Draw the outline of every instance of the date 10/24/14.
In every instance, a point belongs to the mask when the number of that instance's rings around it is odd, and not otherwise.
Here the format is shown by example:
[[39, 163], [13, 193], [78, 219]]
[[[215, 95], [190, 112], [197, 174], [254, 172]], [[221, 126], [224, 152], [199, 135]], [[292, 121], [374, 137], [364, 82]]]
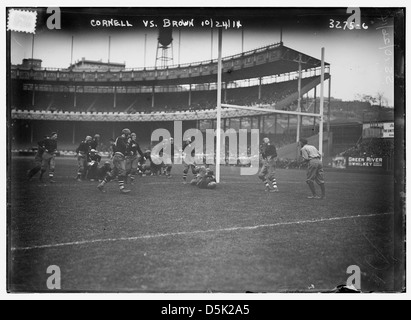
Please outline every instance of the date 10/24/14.
[[329, 26], [330, 29], [341, 29], [346, 30], [363, 29], [367, 30], [368, 28], [368, 26], [364, 23], [360, 24], [356, 23], [353, 21], [350, 22], [346, 21], [340, 21], [332, 19], [330, 19]]

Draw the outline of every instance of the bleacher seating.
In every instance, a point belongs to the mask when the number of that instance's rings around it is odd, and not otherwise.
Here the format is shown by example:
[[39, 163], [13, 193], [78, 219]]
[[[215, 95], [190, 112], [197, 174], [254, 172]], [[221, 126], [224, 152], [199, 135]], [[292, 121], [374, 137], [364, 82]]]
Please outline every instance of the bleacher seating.
[[[189, 91], [164, 92], [155, 92], [154, 107], [152, 105], [152, 95], [150, 92], [146, 93], [117, 93], [116, 104], [114, 108], [114, 93], [88, 93], [78, 92], [76, 95], [76, 106], [74, 106], [74, 92], [52, 92], [36, 91], [35, 94], [34, 106], [32, 106], [32, 91], [28, 90], [22, 90], [18, 93], [14, 94], [12, 104], [15, 109], [25, 110], [34, 109], [32, 110], [66, 111], [73, 112], [77, 111], [86, 112], [123, 112], [130, 113], [143, 112], [147, 113], [156, 112], [164, 112], [189, 111], [213, 109], [216, 107], [217, 94], [216, 90], [205, 90], [199, 91], [193, 90], [191, 94], [191, 105], [189, 105]], [[243, 87], [223, 90], [223, 102], [231, 104], [235, 104], [243, 106], [261, 104], [275, 104], [289, 96], [296, 93], [298, 88], [298, 80], [290, 80], [290, 81], [261, 85], [261, 99], [258, 98], [259, 86]], [[302, 80], [302, 87], [309, 83], [315, 78], [307, 78]]]

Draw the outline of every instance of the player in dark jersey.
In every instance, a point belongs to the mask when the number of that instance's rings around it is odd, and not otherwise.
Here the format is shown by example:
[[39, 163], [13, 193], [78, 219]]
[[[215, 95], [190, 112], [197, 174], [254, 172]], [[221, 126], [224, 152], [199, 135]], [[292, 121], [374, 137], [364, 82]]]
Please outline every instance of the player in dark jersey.
[[87, 170], [87, 162], [88, 164], [87, 158], [91, 149], [92, 136], [87, 136], [84, 141], [81, 142], [79, 146], [76, 150], [78, 164], [78, 168], [76, 180], [78, 181], [82, 181], [86, 178]]
[[126, 154], [126, 169], [127, 177], [129, 177], [132, 184], [135, 180], [135, 175], [137, 174], [138, 170], [138, 153], [142, 159], [143, 157], [144, 159], [144, 155], [136, 139], [137, 137], [135, 133], [131, 133], [130, 140], [129, 138]]
[[128, 144], [128, 140], [131, 133], [129, 129], [126, 128], [122, 130], [122, 134], [117, 138], [115, 142], [114, 149], [115, 153], [113, 159], [113, 168], [111, 172], [107, 174], [103, 180], [97, 187], [101, 192], [105, 192], [104, 186], [116, 176], [118, 176], [118, 180], [120, 191], [121, 193], [126, 194], [130, 192], [130, 190], [125, 189], [126, 169], [126, 161], [125, 156], [127, 152]]
[[202, 166], [197, 169], [198, 173], [196, 177], [191, 181], [191, 185], [199, 187], [201, 189], [215, 189], [217, 185], [214, 173], [211, 169], [206, 166]]
[[94, 181], [99, 178], [98, 177], [98, 167], [101, 160], [101, 156], [99, 155], [95, 149], [91, 149], [88, 155], [87, 160], [87, 177], [90, 181]]
[[[197, 174], [196, 169], [196, 167], [194, 163], [187, 163], [185, 160], [184, 162], [183, 181], [184, 184], [188, 183], [187, 182], [187, 178], [189, 170], [191, 169], [192, 173], [195, 175]], [[183, 152], [184, 153], [186, 148], [191, 146], [192, 143], [191, 138], [188, 138], [183, 144], [181, 152]], [[195, 150], [192, 150], [191, 155], [192, 160], [194, 161], [195, 154]]]
[[43, 141], [38, 142], [38, 146], [37, 151], [35, 155], [34, 162], [34, 167], [30, 170], [28, 171], [27, 176], [29, 182], [39, 171], [40, 173], [42, 162], [42, 156], [44, 152], [44, 146], [43, 148], [44, 142], [44, 140], [49, 139], [49, 136], [45, 136]]
[[95, 150], [97, 151], [99, 150], [100, 142], [100, 136], [99, 134], [95, 134], [90, 143], [90, 148]]
[[43, 176], [47, 169], [49, 170], [49, 182], [54, 184], [55, 158], [57, 151], [57, 141], [58, 135], [55, 131], [50, 135], [50, 139], [46, 139], [42, 142], [41, 146], [44, 150], [43, 154], [42, 155], [42, 161], [40, 177], [40, 181], [43, 182]]
[[143, 154], [144, 157], [141, 157], [138, 162], [138, 171], [140, 175], [145, 176], [148, 174], [151, 174], [151, 152], [150, 150], [146, 150]]
[[111, 163], [108, 161], [106, 161], [103, 166], [99, 167], [97, 170], [97, 180], [98, 178], [99, 182], [102, 182], [108, 173], [110, 173], [112, 169], [111, 168]]
[[259, 178], [263, 181], [266, 187], [265, 191], [274, 193], [279, 191], [277, 185], [276, 179], [275, 177], [277, 152], [275, 146], [271, 144], [269, 138], [263, 138], [263, 144], [261, 148], [262, 157], [263, 161], [263, 165], [261, 169], [259, 174]]

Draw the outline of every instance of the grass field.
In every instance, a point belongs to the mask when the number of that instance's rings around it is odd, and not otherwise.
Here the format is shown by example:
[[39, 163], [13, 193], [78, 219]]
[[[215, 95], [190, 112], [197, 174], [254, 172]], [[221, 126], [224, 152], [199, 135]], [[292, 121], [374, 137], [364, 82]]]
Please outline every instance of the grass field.
[[120, 195], [116, 181], [107, 185], [105, 194], [99, 192], [94, 182], [76, 182], [73, 178], [77, 170], [75, 159], [57, 158], [56, 184], [39, 184], [37, 177], [32, 182], [26, 182], [26, 171], [31, 167], [31, 158], [14, 158], [11, 162], [11, 175], [9, 228], [9, 289], [14, 292], [47, 291], [47, 269], [51, 264], [61, 267], [62, 291], [147, 292], [270, 292], [328, 290], [347, 282], [347, 268], [351, 265], [358, 265], [362, 271], [362, 291], [393, 291], [394, 274], [393, 215], [393, 177], [389, 175], [336, 172], [326, 172], [327, 199], [323, 201], [305, 199], [309, 191], [304, 181], [305, 170], [277, 170], [277, 178], [280, 194], [265, 194], [263, 185], [256, 176], [248, 177], [240, 176], [238, 168], [222, 168], [222, 182], [216, 190], [201, 190], [182, 183], [182, 167], [175, 166], [171, 181], [161, 177], [140, 177], [129, 195]]

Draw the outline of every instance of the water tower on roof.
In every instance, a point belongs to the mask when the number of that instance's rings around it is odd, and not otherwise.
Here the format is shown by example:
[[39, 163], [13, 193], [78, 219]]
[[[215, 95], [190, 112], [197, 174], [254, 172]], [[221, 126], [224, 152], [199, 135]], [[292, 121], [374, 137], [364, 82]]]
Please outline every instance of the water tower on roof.
[[173, 46], [172, 29], [171, 27], [167, 28], [160, 27], [159, 32], [156, 57], [155, 67], [159, 67], [164, 68], [168, 67], [169, 65], [173, 65]]

